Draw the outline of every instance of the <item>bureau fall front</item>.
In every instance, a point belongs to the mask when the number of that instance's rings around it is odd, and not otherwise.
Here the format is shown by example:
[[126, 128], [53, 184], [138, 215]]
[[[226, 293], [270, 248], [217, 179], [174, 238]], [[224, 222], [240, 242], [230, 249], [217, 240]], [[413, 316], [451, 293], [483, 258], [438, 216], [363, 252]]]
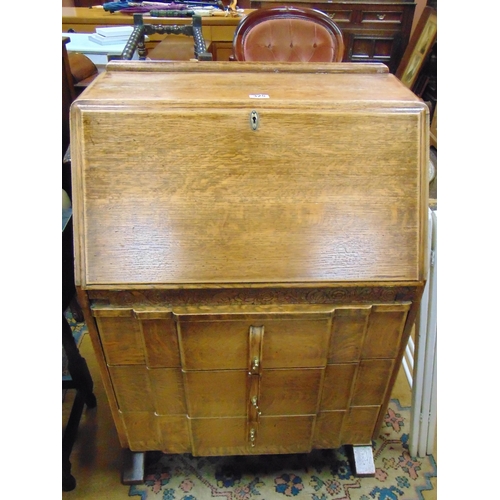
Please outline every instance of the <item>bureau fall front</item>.
[[421, 298], [426, 267], [428, 108], [381, 65], [211, 62], [203, 63], [147, 62], [113, 62], [73, 104], [71, 112], [71, 145], [74, 209], [76, 284], [122, 448], [137, 452], [191, 453], [198, 456], [298, 453], [344, 445], [368, 447], [380, 427]]

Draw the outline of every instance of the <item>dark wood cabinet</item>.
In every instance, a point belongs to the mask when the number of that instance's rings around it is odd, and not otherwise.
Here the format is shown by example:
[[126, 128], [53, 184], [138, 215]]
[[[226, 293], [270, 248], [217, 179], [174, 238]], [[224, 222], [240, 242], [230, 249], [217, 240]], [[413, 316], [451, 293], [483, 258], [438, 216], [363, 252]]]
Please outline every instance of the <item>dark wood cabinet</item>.
[[336, 0], [311, 2], [306, 0], [299, 1], [253, 0], [242, 0], [238, 3], [241, 7], [254, 9], [276, 5], [285, 5], [307, 7], [320, 10], [328, 14], [340, 28], [344, 36], [345, 48], [344, 62], [377, 62], [386, 64], [392, 73], [396, 71], [410, 37], [411, 30], [416, 3], [408, 0], [398, 1], [377, 0], [373, 2], [359, 1], [343, 2]]

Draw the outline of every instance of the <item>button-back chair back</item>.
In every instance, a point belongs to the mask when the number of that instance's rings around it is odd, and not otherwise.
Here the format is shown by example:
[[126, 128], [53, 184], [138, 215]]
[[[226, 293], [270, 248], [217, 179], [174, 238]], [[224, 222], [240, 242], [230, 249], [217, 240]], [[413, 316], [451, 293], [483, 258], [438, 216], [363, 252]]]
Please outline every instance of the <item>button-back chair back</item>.
[[257, 61], [262, 62], [271, 61], [294, 62], [342, 62], [344, 51], [343, 35], [337, 25], [324, 13], [315, 9], [283, 6], [258, 9], [243, 18], [236, 29], [233, 40], [233, 54], [231, 59], [237, 61]]

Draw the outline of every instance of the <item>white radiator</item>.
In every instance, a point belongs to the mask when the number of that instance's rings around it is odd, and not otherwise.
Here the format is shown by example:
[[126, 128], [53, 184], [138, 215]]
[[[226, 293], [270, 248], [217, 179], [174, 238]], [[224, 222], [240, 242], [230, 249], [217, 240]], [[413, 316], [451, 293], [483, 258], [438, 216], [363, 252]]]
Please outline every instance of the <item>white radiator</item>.
[[437, 371], [436, 367], [437, 357], [437, 211], [429, 210], [429, 273], [424, 291], [420, 310], [415, 329], [416, 342], [410, 337], [403, 359], [403, 366], [410, 386], [412, 390], [412, 404], [409, 437], [409, 450], [412, 457], [432, 454], [436, 432], [437, 414]]

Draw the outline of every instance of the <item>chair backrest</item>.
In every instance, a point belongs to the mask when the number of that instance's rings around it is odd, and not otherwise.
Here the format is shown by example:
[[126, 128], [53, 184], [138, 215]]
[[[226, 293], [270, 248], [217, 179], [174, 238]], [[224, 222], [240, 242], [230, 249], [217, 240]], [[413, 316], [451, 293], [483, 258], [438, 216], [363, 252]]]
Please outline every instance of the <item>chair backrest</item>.
[[299, 62], [342, 62], [344, 51], [343, 35], [337, 25], [323, 12], [314, 9], [299, 7], [280, 6], [259, 9], [250, 13], [241, 21], [236, 29], [233, 40], [233, 54], [232, 59], [238, 61], [257, 61], [261, 62], [270, 61]]
[[[170, 35], [184, 35], [193, 38], [193, 43], [192, 58], [202, 61], [212, 60], [212, 54], [207, 51], [205, 42], [202, 33], [202, 21], [200, 16], [192, 15], [192, 24], [188, 25], [156, 25], [144, 24], [142, 14], [136, 13], [134, 16], [134, 29], [130, 37], [125, 46], [120, 58], [123, 60], [131, 60], [136, 50], [137, 50], [140, 59], [146, 59], [147, 51], [145, 45], [145, 35], [161, 34]], [[176, 56], [175, 59], [180, 59]]]

